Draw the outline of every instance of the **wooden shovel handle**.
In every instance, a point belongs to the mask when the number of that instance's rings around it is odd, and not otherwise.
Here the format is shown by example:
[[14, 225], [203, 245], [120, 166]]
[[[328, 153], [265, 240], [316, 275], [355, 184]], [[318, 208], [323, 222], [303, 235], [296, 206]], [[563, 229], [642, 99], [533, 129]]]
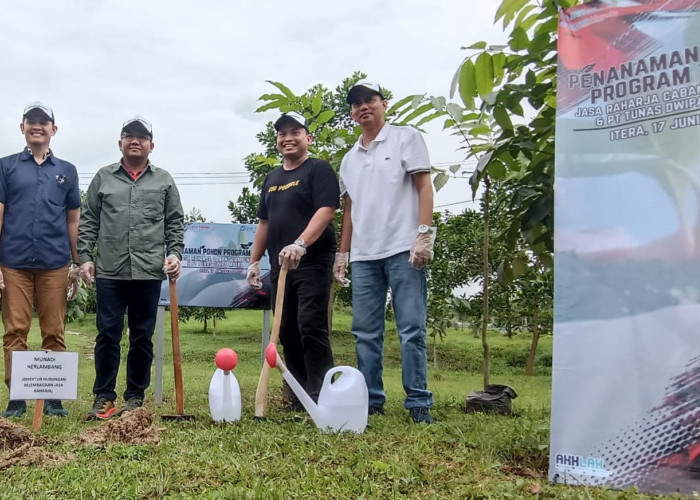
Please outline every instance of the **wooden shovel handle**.
[[171, 325], [174, 371], [177, 413], [184, 414], [184, 399], [183, 382], [181, 360], [179, 332], [179, 316], [177, 292], [176, 281], [168, 278], [169, 283], [170, 303]]
[[[287, 267], [282, 265], [278, 279], [273, 324], [270, 337], [270, 343], [278, 344], [283, 309], [287, 271]], [[264, 359], [255, 398], [255, 417], [264, 418], [267, 408], [267, 396], [271, 366]]]

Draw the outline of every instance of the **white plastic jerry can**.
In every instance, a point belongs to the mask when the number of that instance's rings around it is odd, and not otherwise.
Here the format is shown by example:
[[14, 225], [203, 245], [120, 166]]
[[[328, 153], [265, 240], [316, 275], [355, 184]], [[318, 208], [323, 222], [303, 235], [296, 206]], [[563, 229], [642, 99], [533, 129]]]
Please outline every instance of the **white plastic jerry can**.
[[240, 420], [241, 414], [241, 396], [239, 384], [236, 378], [231, 371], [227, 371], [217, 368], [212, 377], [209, 388], [209, 403], [210, 413], [213, 421], [218, 422], [232, 422]]

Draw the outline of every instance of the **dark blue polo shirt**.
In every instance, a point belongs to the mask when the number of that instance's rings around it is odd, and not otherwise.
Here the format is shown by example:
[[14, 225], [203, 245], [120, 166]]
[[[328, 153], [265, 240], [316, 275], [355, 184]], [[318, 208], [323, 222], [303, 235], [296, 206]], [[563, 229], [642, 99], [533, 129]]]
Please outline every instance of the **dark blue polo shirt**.
[[71, 259], [66, 216], [66, 210], [79, 208], [81, 204], [77, 171], [75, 166], [50, 154], [42, 165], [38, 165], [27, 148], [23, 152], [9, 156], [0, 159], [0, 203], [4, 204], [4, 218], [0, 238], [0, 264], [13, 268], [55, 269], [65, 266]]

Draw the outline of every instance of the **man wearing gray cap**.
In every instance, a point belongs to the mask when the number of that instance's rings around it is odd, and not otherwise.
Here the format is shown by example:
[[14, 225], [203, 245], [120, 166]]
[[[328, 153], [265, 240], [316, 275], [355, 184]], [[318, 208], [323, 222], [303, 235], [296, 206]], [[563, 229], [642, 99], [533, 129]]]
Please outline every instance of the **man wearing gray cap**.
[[[281, 318], [280, 339], [288, 369], [316, 402], [325, 374], [334, 365], [329, 339], [327, 307], [332, 283], [332, 271], [336, 242], [333, 224], [334, 211], [339, 205], [339, 189], [336, 175], [328, 161], [308, 157], [308, 147], [312, 140], [306, 118], [296, 113], [286, 113], [273, 124], [277, 134], [277, 148], [283, 159], [283, 165], [269, 173], [263, 182], [258, 213], [259, 223], [254, 239], [247, 279], [251, 287], [260, 289], [260, 260], [267, 248], [271, 266], [271, 278], [274, 296], [281, 266], [285, 265], [290, 269], [286, 280], [284, 310]], [[291, 408], [302, 409], [295, 401]]]
[[133, 410], [143, 405], [145, 390], [149, 386], [153, 353], [152, 341], [162, 280], [168, 278], [174, 281], [179, 276], [184, 234], [184, 216], [178, 190], [170, 174], [149, 162], [149, 155], [154, 149], [152, 125], [142, 117], [136, 116], [123, 123], [118, 144], [122, 154], [121, 161], [100, 169], [89, 185], [84, 209], [80, 219], [78, 251], [81, 264], [80, 276], [88, 286], [97, 283], [97, 337], [94, 351], [95, 361], [94, 403], [87, 420], [106, 419], [116, 414], [116, 382], [120, 361], [120, 343], [124, 327], [124, 317], [128, 307], [129, 346], [126, 365], [126, 383], [123, 412]]
[[350, 88], [346, 99], [351, 108], [351, 118], [361, 126], [361, 137], [342, 160], [340, 172], [341, 193], [345, 197], [340, 245], [334, 266], [334, 279], [344, 283], [348, 260], [352, 260], [352, 308], [353, 314], [352, 331], [355, 337], [359, 368], [366, 380], [369, 394], [369, 414], [383, 414], [385, 397], [382, 379], [386, 294], [390, 288], [402, 354], [402, 380], [405, 393], [404, 405], [415, 423], [431, 423], [432, 393], [427, 390], [427, 345], [426, 338], [427, 294], [425, 266], [432, 258], [433, 237], [432, 233], [433, 197], [428, 152], [420, 133], [411, 127], [389, 125], [384, 121], [387, 104], [383, 89], [375, 83], [361, 82]]
[[[65, 351], [64, 323], [69, 277], [69, 264], [78, 258], [76, 246], [80, 211], [80, 198], [78, 176], [75, 166], [55, 156], [50, 148], [50, 141], [57, 131], [53, 110], [43, 103], [35, 102], [25, 107], [20, 128], [25, 137], [26, 147], [22, 152], [0, 159], [0, 288], [2, 292], [2, 316], [4, 327], [3, 341], [6, 385], [10, 386], [12, 352], [27, 350], [27, 340], [32, 314], [32, 306], [36, 307], [44, 350]], [[26, 401], [11, 399], [2, 417], [20, 417], [26, 412]], [[46, 400], [44, 414], [59, 416], [68, 415], [60, 400]], [[77, 280], [77, 271], [73, 271], [70, 280]]]

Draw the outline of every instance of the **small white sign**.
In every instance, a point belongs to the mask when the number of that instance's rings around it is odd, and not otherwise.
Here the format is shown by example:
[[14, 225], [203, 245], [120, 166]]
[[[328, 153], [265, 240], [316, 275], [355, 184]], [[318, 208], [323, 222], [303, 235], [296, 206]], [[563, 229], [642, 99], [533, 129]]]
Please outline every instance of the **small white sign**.
[[13, 351], [12, 360], [10, 399], [27, 400], [52, 399], [73, 400], [77, 399], [78, 367], [78, 352], [30, 351]]

